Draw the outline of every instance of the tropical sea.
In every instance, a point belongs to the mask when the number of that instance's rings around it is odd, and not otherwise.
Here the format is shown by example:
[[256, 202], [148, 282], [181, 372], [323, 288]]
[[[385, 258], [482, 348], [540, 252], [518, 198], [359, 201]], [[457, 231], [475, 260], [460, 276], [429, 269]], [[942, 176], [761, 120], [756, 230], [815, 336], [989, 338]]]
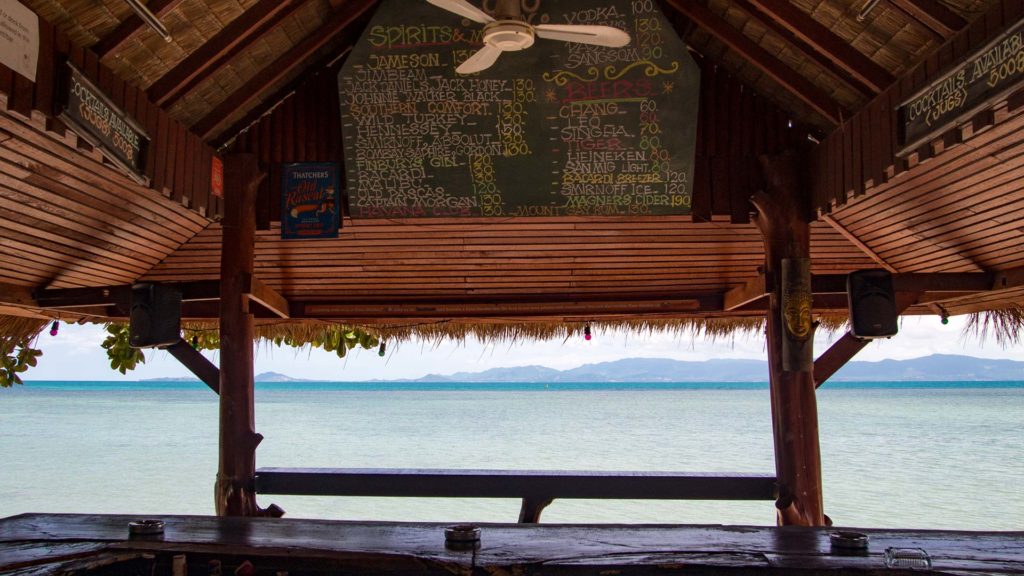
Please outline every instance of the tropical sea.
[[[294, 467], [552, 469], [770, 473], [774, 471], [769, 399], [766, 383], [442, 384], [301, 382], [257, 384], [257, 431], [266, 436], [257, 453], [258, 466]], [[826, 511], [839, 526], [990, 530], [1024, 530], [1024, 382], [829, 383], [818, 392]], [[217, 464], [217, 397], [201, 384], [176, 382], [34, 382], [0, 392], [0, 517], [29, 512], [168, 514], [212, 514], [213, 486]], [[292, 517], [428, 521], [515, 522], [518, 500], [359, 498], [260, 496], [261, 506], [276, 502]], [[555, 501], [543, 514], [544, 522], [684, 523], [773, 525], [772, 502]]]

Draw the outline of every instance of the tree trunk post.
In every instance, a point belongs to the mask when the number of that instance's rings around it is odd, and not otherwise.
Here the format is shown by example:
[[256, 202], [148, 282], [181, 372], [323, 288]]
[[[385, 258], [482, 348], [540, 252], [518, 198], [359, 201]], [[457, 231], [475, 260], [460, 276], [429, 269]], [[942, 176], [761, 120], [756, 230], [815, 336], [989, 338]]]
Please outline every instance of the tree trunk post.
[[244, 292], [244, 278], [253, 273], [255, 241], [255, 195], [262, 177], [255, 154], [231, 154], [224, 159], [224, 207], [220, 291], [220, 408], [219, 465], [215, 490], [216, 511], [218, 516], [260, 516], [254, 491], [255, 451], [262, 438], [254, 430], [254, 381], [253, 348], [254, 324]]
[[813, 365], [813, 346], [812, 299], [810, 265], [810, 217], [806, 195], [809, 190], [809, 180], [796, 155], [786, 155], [763, 160], [768, 191], [758, 192], [751, 200], [757, 210], [755, 220], [765, 244], [767, 277], [771, 279], [770, 302], [767, 319], [767, 337], [777, 478], [780, 486], [780, 497], [777, 503], [779, 525], [823, 526], [826, 522], [823, 507], [820, 451]]

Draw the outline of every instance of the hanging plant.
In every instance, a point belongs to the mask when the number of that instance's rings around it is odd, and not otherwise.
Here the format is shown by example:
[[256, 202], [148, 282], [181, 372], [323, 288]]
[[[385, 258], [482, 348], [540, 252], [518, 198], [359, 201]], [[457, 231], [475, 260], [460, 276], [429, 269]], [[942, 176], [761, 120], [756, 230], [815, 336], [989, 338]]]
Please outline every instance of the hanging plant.
[[309, 345], [315, 348], [321, 348], [328, 352], [333, 352], [340, 358], [346, 357], [348, 351], [358, 346], [366, 350], [373, 349], [379, 345], [379, 337], [357, 328], [338, 326], [336, 327], [325, 327], [322, 331], [318, 332], [307, 339], [300, 339], [290, 335], [274, 337], [272, 341], [278, 346], [284, 345], [299, 348]]
[[112, 324], [105, 325], [108, 335], [101, 345], [106, 351], [112, 369], [116, 370], [123, 374], [135, 369], [139, 363], [145, 363], [145, 356], [141, 350], [131, 347], [129, 343], [129, 328], [127, 324]]
[[19, 339], [0, 337], [0, 387], [7, 388], [16, 385], [22, 385], [24, 380], [19, 376], [31, 367], [36, 367], [38, 357], [42, 355], [42, 351], [31, 347], [31, 339], [27, 338]]

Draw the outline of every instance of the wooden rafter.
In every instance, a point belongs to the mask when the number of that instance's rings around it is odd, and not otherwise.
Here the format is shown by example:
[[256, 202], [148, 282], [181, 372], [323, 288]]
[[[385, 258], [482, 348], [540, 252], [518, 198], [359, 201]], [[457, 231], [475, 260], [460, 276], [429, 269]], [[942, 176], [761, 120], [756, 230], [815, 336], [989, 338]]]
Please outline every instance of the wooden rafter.
[[825, 59], [837, 66], [848, 75], [872, 89], [874, 94], [880, 93], [896, 81], [890, 73], [853, 47], [810, 16], [786, 0], [743, 0], [740, 5], [751, 4], [764, 18], [785, 29], [812, 48], [808, 55], [818, 61]]
[[701, 3], [688, 0], [667, 0], [668, 4], [679, 11], [758, 68], [765, 74], [791, 92], [798, 98], [826, 119], [836, 125], [840, 124], [842, 118], [848, 117], [849, 113], [811, 82], [770, 54]]
[[[138, 15], [132, 13], [111, 32], [92, 47], [92, 51], [101, 59], [123, 47], [130, 37], [146, 25]], [[184, 0], [151, 0], [147, 5], [148, 9], [159, 18], [163, 16], [178, 6]]]
[[168, 108], [204, 79], [210, 72], [219, 69], [239, 53], [304, 4], [301, 0], [262, 0], [232, 22], [150, 86], [147, 93], [152, 101], [161, 107]]
[[759, 273], [758, 276], [743, 285], [735, 287], [727, 292], [724, 297], [724, 310], [729, 311], [734, 310], [751, 303], [755, 302], [768, 295], [768, 285], [769, 281], [764, 273]]
[[851, 75], [831, 58], [817, 49], [787, 28], [769, 14], [763, 11], [750, 0], [734, 0], [736, 6], [745, 11], [760, 22], [767, 28], [785, 40], [787, 44], [797, 49], [806, 57], [813, 60], [839, 80], [865, 96], [877, 96], [878, 90]]
[[826, 214], [821, 216], [821, 219], [827, 223], [841, 235], [853, 244], [865, 254], [885, 269], [892, 273], [896, 273], [899, 271], [882, 258], [882, 257], [836, 220], [833, 216]]
[[891, 0], [892, 4], [912, 18], [916, 20], [929, 29], [935, 32], [943, 39], [947, 39], [966, 26], [966, 21], [957, 14], [936, 0]]
[[[831, 377], [844, 366], [858, 353], [869, 344], [872, 340], [857, 338], [848, 332], [844, 335], [814, 361], [814, 375], [815, 387], [819, 388]], [[921, 293], [911, 292], [905, 292], [896, 294], [896, 312], [901, 315], [907, 309], [919, 301]]]
[[220, 131], [219, 135], [212, 140], [211, 144], [218, 149], [231, 142], [242, 132], [251, 126], [279, 105], [287, 98], [293, 95], [300, 86], [309, 79], [309, 72], [331, 68], [334, 62], [346, 57], [350, 52], [352, 47], [349, 41], [354, 42], [357, 38], [354, 33], [351, 38], [342, 39], [342, 45], [345, 45], [340, 56], [333, 54], [309, 67], [306, 75], [300, 76], [291, 81], [286, 83], [269, 97], [264, 98], [261, 106], [254, 109], [232, 124]]
[[308, 65], [311, 57], [334, 40], [336, 36], [375, 4], [377, 0], [351, 0], [344, 4], [315, 32], [300, 42], [254, 76], [192, 127], [193, 131], [206, 141], [219, 134], [217, 129], [234, 111], [245, 107], [258, 98], [269, 88], [301, 68]]

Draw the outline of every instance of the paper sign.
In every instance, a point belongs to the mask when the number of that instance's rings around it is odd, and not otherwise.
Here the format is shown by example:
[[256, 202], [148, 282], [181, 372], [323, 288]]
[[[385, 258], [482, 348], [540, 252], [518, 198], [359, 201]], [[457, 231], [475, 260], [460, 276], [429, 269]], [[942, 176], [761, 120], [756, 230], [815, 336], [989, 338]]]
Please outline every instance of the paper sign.
[[35, 83], [39, 52], [39, 20], [37, 15], [31, 10], [15, 0], [0, 0], [0, 63]]

